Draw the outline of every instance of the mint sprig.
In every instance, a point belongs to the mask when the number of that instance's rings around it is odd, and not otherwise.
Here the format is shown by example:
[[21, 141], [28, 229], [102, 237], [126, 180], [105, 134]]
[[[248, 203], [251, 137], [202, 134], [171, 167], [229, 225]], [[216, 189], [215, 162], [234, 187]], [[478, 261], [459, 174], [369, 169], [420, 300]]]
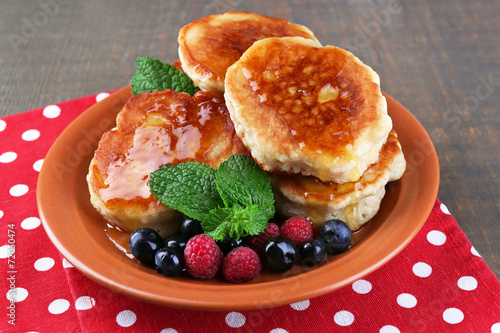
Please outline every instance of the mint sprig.
[[256, 235], [263, 231], [274, 214], [274, 199], [268, 175], [251, 159], [243, 155], [234, 155], [221, 164], [217, 170], [213, 169], [206, 165], [195, 162], [180, 163], [173, 166], [167, 165], [151, 173], [149, 183], [151, 193], [167, 206], [177, 210], [192, 218], [200, 220], [205, 233], [215, 239], [222, 240], [227, 234], [238, 238], [250, 235]]
[[213, 238], [222, 240], [227, 235], [234, 235], [238, 238], [258, 234], [265, 229], [270, 218], [267, 214], [265, 209], [257, 205], [252, 205], [244, 207], [236, 205], [236, 206], [217, 208], [211, 211], [202, 222], [203, 231]]
[[178, 210], [195, 219], [202, 221], [209, 212], [214, 209], [220, 207], [223, 203], [215, 184], [215, 177], [216, 171], [207, 165], [196, 162], [187, 162], [175, 165], [165, 165], [151, 173], [149, 180], [149, 184], [152, 194], [163, 203], [173, 209]]
[[192, 96], [200, 89], [194, 85], [193, 81], [183, 72], [172, 66], [157, 59], [152, 59], [149, 57], [140, 57], [136, 59], [137, 70], [132, 79], [132, 94], [136, 95], [145, 92], [161, 91], [162, 90], [171, 89], [180, 92], [184, 92], [188, 93]]

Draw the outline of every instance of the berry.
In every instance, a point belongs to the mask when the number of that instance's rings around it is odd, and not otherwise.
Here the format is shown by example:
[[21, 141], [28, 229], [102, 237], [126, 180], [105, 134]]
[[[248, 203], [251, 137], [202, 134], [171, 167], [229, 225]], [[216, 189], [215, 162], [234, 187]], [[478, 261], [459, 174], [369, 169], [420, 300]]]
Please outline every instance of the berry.
[[269, 223], [262, 233], [257, 234], [259, 235], [250, 236], [248, 239], [248, 245], [258, 253], [261, 253], [267, 240], [273, 237], [279, 236], [280, 235], [280, 231], [278, 226], [274, 223]]
[[201, 234], [204, 232], [201, 226], [201, 222], [199, 220], [193, 219], [185, 215], [183, 215], [184, 219], [181, 224], [181, 233], [187, 236], [190, 238], [196, 235]]
[[259, 257], [255, 251], [248, 247], [238, 247], [234, 249], [224, 258], [222, 271], [224, 276], [229, 282], [236, 283], [247, 282], [255, 278], [260, 272], [262, 268], [261, 262]]
[[172, 236], [165, 241], [165, 247], [171, 248], [182, 254], [184, 253], [184, 250], [189, 239], [189, 237], [185, 235], [179, 234]]
[[305, 241], [309, 240], [313, 238], [313, 227], [311, 222], [303, 218], [299, 217], [292, 217], [285, 221], [281, 227], [280, 231], [280, 235], [288, 238], [295, 242], [299, 246]]
[[185, 266], [188, 273], [194, 277], [204, 279], [214, 278], [221, 265], [223, 257], [223, 253], [212, 238], [205, 234], [201, 234], [192, 237], [186, 245], [184, 253]]
[[299, 256], [298, 249], [296, 243], [289, 239], [282, 236], [278, 236], [270, 238], [265, 244], [263, 251], [263, 258], [267, 266], [272, 270], [276, 272], [284, 272], [292, 268], [298, 260]]
[[326, 253], [325, 246], [323, 242], [319, 240], [308, 240], [301, 244], [299, 251], [300, 257], [305, 265], [310, 266], [314, 266], [320, 263], [324, 258]]
[[243, 238], [238, 239], [238, 240], [232, 236], [226, 235], [222, 241], [220, 240], [215, 241], [223, 253], [225, 255], [226, 255], [234, 249], [241, 246], [244, 246], [244, 242]]
[[129, 247], [130, 251], [134, 257], [138, 259], [141, 263], [149, 267], [155, 268], [155, 255], [158, 250], [164, 246], [164, 242], [158, 232], [150, 228], [140, 228], [133, 231], [130, 237], [129, 242]]
[[165, 247], [160, 249], [156, 252], [155, 259], [155, 263], [157, 272], [163, 275], [171, 277], [179, 275], [183, 269], [183, 256], [179, 252], [172, 248]]
[[335, 254], [340, 253], [346, 250], [350, 244], [351, 238], [351, 231], [347, 224], [341, 220], [337, 219], [333, 219], [326, 222], [321, 228], [319, 233], [320, 239], [324, 242], [326, 251], [329, 254]]

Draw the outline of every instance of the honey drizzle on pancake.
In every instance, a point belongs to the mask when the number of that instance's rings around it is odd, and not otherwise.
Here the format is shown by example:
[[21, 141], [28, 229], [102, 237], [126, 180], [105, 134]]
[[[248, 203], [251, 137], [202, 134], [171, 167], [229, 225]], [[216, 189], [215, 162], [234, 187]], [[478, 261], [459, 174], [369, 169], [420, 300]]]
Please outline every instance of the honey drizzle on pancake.
[[[362, 126], [371, 122], [374, 114], [359, 112], [364, 101], [360, 98], [362, 87], [358, 84], [353, 84], [351, 76], [341, 74], [346, 62], [351, 61], [343, 50], [333, 47], [320, 48], [307, 45], [293, 46], [293, 60], [290, 60], [290, 51], [278, 40], [266, 44], [265, 55], [253, 55], [243, 61], [242, 73], [247, 80], [250, 87], [257, 96], [260, 104], [270, 108], [270, 112], [277, 112], [290, 130], [291, 135], [296, 142], [300, 149], [307, 149], [313, 154], [320, 155], [326, 151], [333, 155], [346, 157], [357, 163], [355, 156], [351, 154], [350, 149]], [[359, 178], [359, 172], [355, 167], [351, 172], [352, 179]]]
[[223, 129], [229, 117], [221, 96], [213, 93], [200, 93], [199, 104], [160, 104], [156, 98], [146, 99], [140, 104], [141, 110], [134, 110], [145, 117], [143, 125], [137, 128], [132, 132], [118, 134], [120, 130], [110, 131], [111, 135], [123, 135], [133, 142], [131, 146], [123, 152], [117, 152], [112, 161], [106, 169], [101, 171], [104, 177], [104, 183], [99, 189], [99, 194], [102, 200], [107, 203], [113, 200], [136, 200], [153, 203], [157, 200], [150, 193], [148, 185], [149, 174], [165, 164], [175, 164], [188, 161], [210, 162], [205, 154], [217, 138], [212, 131]]

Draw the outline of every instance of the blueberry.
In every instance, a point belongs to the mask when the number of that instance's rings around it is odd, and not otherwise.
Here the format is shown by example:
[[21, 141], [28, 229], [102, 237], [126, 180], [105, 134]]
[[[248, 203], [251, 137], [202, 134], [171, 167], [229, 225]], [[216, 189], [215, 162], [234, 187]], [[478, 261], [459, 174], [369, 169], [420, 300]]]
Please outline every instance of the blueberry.
[[237, 240], [232, 236], [226, 235], [222, 241], [220, 240], [216, 240], [216, 242], [219, 247], [223, 253], [225, 255], [226, 255], [233, 249], [241, 246], [245, 246], [243, 238], [241, 238]]
[[149, 267], [155, 267], [155, 254], [160, 248], [164, 246], [164, 242], [160, 235], [154, 230], [150, 228], [140, 228], [133, 231], [130, 237], [129, 242], [129, 248], [133, 256], [139, 260], [143, 264]]
[[177, 251], [182, 254], [184, 253], [184, 250], [189, 239], [188, 235], [178, 234], [168, 238], [165, 243], [165, 247], [171, 248], [176, 250]]
[[201, 226], [201, 222], [199, 220], [193, 219], [189, 217], [184, 215], [184, 219], [181, 224], [181, 233], [189, 237], [190, 238], [196, 235], [201, 234], [204, 232]]
[[289, 239], [282, 236], [276, 236], [268, 239], [264, 245], [263, 252], [263, 257], [264, 261], [269, 268], [273, 271], [278, 272], [284, 272], [292, 268], [298, 260], [299, 256], [298, 248], [295, 242]]
[[308, 240], [301, 244], [299, 251], [300, 257], [305, 265], [310, 266], [314, 266], [320, 263], [324, 258], [326, 253], [325, 246], [323, 242], [319, 240]]
[[337, 219], [333, 219], [326, 222], [321, 228], [319, 233], [320, 239], [324, 242], [326, 251], [329, 254], [337, 254], [342, 252], [346, 250], [349, 246], [351, 239], [351, 231], [347, 224], [341, 220]]
[[160, 249], [156, 252], [155, 259], [155, 263], [157, 272], [165, 276], [173, 277], [179, 275], [183, 270], [183, 256], [179, 252], [172, 248], [165, 247]]

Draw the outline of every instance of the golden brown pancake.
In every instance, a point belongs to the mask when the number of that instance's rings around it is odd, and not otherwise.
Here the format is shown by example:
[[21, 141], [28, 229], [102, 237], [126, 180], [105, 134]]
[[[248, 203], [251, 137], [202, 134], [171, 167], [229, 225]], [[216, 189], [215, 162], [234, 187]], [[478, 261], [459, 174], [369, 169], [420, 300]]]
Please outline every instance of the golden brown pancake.
[[306, 27], [288, 22], [282, 19], [269, 17], [246, 12], [228, 12], [221, 15], [214, 15], [199, 19], [183, 27], [180, 31], [178, 39], [179, 43], [179, 55], [184, 72], [203, 90], [224, 93], [224, 80], [227, 68], [239, 59], [245, 50], [249, 48], [255, 41], [269, 37], [298, 36], [315, 40], [314, 34]]
[[216, 93], [198, 92], [192, 98], [189, 94], [167, 90], [140, 94], [131, 97], [117, 117], [117, 126], [103, 135], [90, 166], [87, 178], [91, 195], [91, 202], [106, 220], [126, 231], [131, 231], [140, 227], [151, 227], [159, 231], [165, 237], [176, 232], [179, 226], [179, 213], [161, 204], [150, 192], [148, 185], [149, 174], [165, 164], [174, 164], [187, 161], [197, 161], [215, 167], [232, 155], [238, 153], [247, 154], [246, 150], [236, 135], [222, 96]]
[[379, 209], [381, 201], [385, 193], [385, 185], [389, 182], [401, 178], [406, 168], [406, 163], [396, 133], [393, 129], [389, 135], [388, 139], [381, 149], [378, 162], [370, 166], [358, 181], [341, 184], [330, 182], [323, 182], [312, 176], [270, 174], [271, 181], [275, 195], [277, 212], [286, 217], [300, 216], [311, 220], [315, 228], [319, 229], [327, 220], [335, 218], [345, 221], [352, 230], [356, 230], [373, 217]]
[[297, 37], [263, 39], [254, 43], [227, 71], [225, 83], [225, 100], [237, 133], [256, 161], [266, 171], [315, 176], [323, 181], [342, 183], [357, 181], [363, 172], [378, 159], [379, 152], [392, 127], [392, 122], [387, 113], [387, 105], [379, 86], [379, 77], [374, 71], [349, 52], [333, 46], [322, 47], [315, 41]]

